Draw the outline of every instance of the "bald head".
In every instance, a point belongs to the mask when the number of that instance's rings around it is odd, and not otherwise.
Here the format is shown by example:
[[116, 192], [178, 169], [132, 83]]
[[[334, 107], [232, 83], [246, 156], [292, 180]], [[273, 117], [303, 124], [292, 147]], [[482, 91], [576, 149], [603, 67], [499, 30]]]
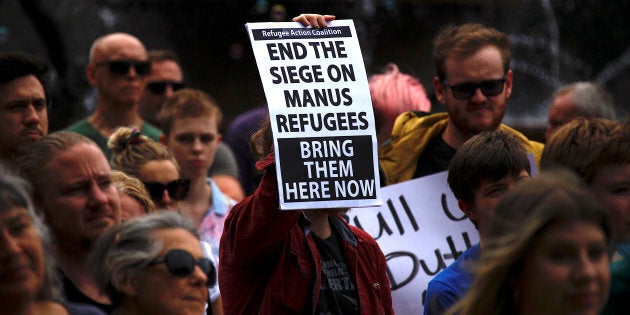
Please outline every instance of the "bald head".
[[[125, 33], [112, 33], [102, 36], [95, 40], [90, 49], [89, 59], [91, 63], [105, 60], [128, 59], [134, 59], [139, 57], [143, 60], [147, 60], [148, 58], [147, 52], [145, 46], [139, 39], [132, 35]], [[130, 57], [129, 54], [133, 54]]]

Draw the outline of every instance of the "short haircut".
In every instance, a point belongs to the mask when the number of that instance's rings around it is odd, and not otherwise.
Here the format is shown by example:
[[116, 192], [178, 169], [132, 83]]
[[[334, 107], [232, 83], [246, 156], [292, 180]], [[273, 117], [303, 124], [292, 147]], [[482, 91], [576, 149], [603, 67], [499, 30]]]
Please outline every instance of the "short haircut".
[[418, 79], [408, 74], [401, 72], [396, 64], [390, 63], [385, 68], [383, 73], [374, 74], [369, 77], [369, 86], [372, 103], [375, 113], [377, 132], [382, 128], [387, 127], [390, 131], [397, 116], [405, 112], [412, 111], [431, 112], [431, 103], [427, 97], [425, 89]]
[[156, 207], [143, 183], [137, 178], [133, 176], [128, 175], [122, 171], [114, 170], [112, 173], [112, 177], [114, 184], [118, 191], [125, 194], [129, 196], [141, 204], [146, 214], [156, 211]]
[[598, 84], [591, 82], [575, 82], [563, 86], [557, 89], [554, 93], [554, 98], [567, 93], [572, 92], [571, 101], [576, 107], [576, 116], [585, 117], [597, 117], [612, 120], [616, 120], [616, 112], [612, 96], [605, 88]]
[[572, 222], [588, 222], [596, 224], [604, 234], [609, 251], [613, 249], [614, 232], [610, 220], [602, 206], [580, 178], [566, 170], [557, 170], [544, 173], [518, 185], [504, 195], [495, 208], [494, 215], [489, 227], [489, 236], [475, 272], [475, 279], [467, 293], [454, 307], [450, 309], [448, 314], [517, 314], [517, 305], [515, 299], [514, 279], [522, 270], [525, 257], [532, 249], [537, 239], [550, 226], [557, 223]]
[[433, 42], [433, 58], [438, 77], [443, 80], [447, 79], [445, 65], [446, 59], [453, 57], [460, 58], [470, 56], [486, 46], [493, 46], [497, 47], [501, 54], [503, 62], [504, 73], [508, 73], [511, 57], [512, 44], [509, 36], [492, 28], [487, 27], [481, 24], [471, 23], [460, 25], [450, 25], [440, 30]]
[[155, 62], [172, 61], [176, 63], [177, 63], [177, 65], [181, 67], [181, 63], [179, 58], [175, 52], [171, 50], [163, 49], [159, 50], [152, 50], [148, 51], [148, 60], [151, 62]]
[[556, 130], [545, 144], [540, 161], [540, 167], [542, 171], [560, 167], [564, 167], [570, 169], [575, 172], [583, 178], [586, 178], [589, 161], [591, 155], [594, 148], [608, 139], [614, 134], [616, 129], [621, 128], [621, 124], [617, 122], [601, 118], [592, 118], [580, 117], [562, 126]]
[[485, 131], [474, 136], [464, 143], [456, 152], [450, 163], [448, 175], [448, 183], [456, 198], [474, 205], [474, 194], [482, 180], [497, 181], [508, 176], [516, 177], [524, 170], [531, 175], [531, 169], [524, 142], [511, 133], [501, 130]]
[[163, 133], [168, 137], [171, 133], [173, 124], [176, 119], [205, 117], [215, 120], [219, 129], [222, 118], [222, 114], [220, 109], [214, 99], [209, 95], [202, 91], [194, 89], [181, 89], [176, 92], [169, 98], [165, 101], [160, 112], [159, 116]]
[[57, 131], [46, 136], [29, 147], [23, 156], [18, 159], [18, 162], [20, 175], [30, 182], [34, 188], [36, 198], [40, 197], [39, 193], [41, 189], [42, 182], [46, 179], [45, 174], [47, 174], [49, 162], [58, 155], [80, 144], [87, 144], [98, 148], [98, 145], [90, 139], [78, 133], [65, 131]]
[[38, 235], [43, 246], [44, 271], [45, 273], [42, 286], [40, 289], [36, 298], [39, 300], [58, 300], [62, 298], [62, 292], [61, 283], [57, 275], [57, 270], [55, 262], [52, 257], [50, 252], [45, 252], [51, 249], [52, 243], [50, 233], [48, 229], [40, 217], [36, 213], [31, 198], [31, 185], [23, 179], [17, 176], [11, 174], [6, 170], [0, 167], [0, 212], [8, 211], [14, 208], [23, 208], [27, 210], [28, 215], [35, 227]]
[[630, 125], [621, 125], [614, 129], [611, 135], [602, 141], [596, 143], [585, 157], [586, 163], [581, 174], [587, 183], [591, 184], [594, 179], [602, 169], [612, 166], [626, 165], [630, 165]]
[[108, 146], [111, 150], [110, 164], [112, 169], [122, 171], [128, 175], [138, 178], [140, 178], [140, 168], [145, 164], [152, 161], [171, 161], [179, 171], [179, 166], [175, 158], [169, 148], [162, 144], [153, 140], [142, 134], [136, 129], [125, 127], [119, 127], [110, 137], [108, 141]]
[[36, 77], [44, 89], [47, 101], [49, 100], [48, 81], [48, 76], [49, 67], [37, 57], [26, 53], [16, 52], [9, 53], [0, 53], [0, 84], [4, 84], [24, 76], [32, 75]]
[[99, 290], [110, 297], [114, 306], [119, 306], [124, 297], [121, 288], [123, 283], [131, 283], [134, 277], [144, 268], [157, 258], [163, 247], [161, 242], [153, 238], [155, 231], [170, 229], [184, 229], [199, 240], [199, 235], [196, 228], [190, 220], [173, 211], [156, 211], [156, 212], [121, 223], [108, 230], [95, 242], [89, 255], [87, 265], [91, 267]]

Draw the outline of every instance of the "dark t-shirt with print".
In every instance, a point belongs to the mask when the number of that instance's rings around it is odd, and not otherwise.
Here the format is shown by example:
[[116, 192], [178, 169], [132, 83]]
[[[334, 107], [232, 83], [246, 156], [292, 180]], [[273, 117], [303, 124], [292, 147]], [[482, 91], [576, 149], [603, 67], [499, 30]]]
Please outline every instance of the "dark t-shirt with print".
[[319, 251], [322, 263], [322, 278], [319, 299], [315, 314], [321, 315], [342, 314], [359, 314], [359, 303], [357, 290], [355, 282], [350, 273], [341, 251], [339, 236], [333, 227], [331, 236], [324, 240], [313, 234], [313, 238]]
[[440, 134], [431, 139], [421, 154], [418, 160], [418, 164], [413, 178], [417, 178], [430, 175], [448, 170], [451, 161], [456, 152], [456, 149], [449, 146], [442, 138]]

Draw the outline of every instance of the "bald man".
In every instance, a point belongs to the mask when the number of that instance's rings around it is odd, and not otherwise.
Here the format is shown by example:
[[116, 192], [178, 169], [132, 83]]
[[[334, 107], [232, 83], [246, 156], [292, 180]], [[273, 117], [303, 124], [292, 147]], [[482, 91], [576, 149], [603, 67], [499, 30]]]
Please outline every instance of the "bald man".
[[109, 159], [110, 151], [107, 147], [107, 141], [110, 135], [119, 127], [123, 126], [141, 129], [142, 133], [157, 141], [162, 133], [159, 129], [143, 120], [138, 109], [138, 104], [147, 83], [147, 77], [151, 71], [151, 66], [145, 46], [138, 38], [126, 33], [113, 33], [101, 37], [94, 41], [90, 50], [89, 63], [86, 67], [86, 76], [88, 81], [98, 92], [98, 100], [95, 111], [92, 115], [70, 126], [65, 130], [76, 132], [94, 140]]

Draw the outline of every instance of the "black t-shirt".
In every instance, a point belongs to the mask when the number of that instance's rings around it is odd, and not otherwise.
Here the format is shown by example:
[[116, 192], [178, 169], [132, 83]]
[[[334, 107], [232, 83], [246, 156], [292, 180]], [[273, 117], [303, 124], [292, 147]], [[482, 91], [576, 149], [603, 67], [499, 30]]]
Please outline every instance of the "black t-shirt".
[[65, 274], [61, 269], [58, 269], [59, 275], [62, 281], [63, 285], [64, 293], [67, 301], [95, 306], [100, 309], [109, 314], [114, 310], [114, 306], [110, 304], [104, 304], [93, 300], [89, 297], [84, 294]]
[[360, 314], [358, 294], [355, 282], [350, 273], [341, 251], [341, 246], [339, 237], [333, 227], [331, 236], [324, 240], [318, 237], [313, 233], [313, 238], [319, 251], [322, 263], [321, 285], [318, 303], [315, 313], [319, 315], [348, 314]]
[[431, 139], [419, 157], [416, 171], [414, 174], [413, 178], [417, 178], [437, 173], [448, 170], [450, 162], [456, 152], [456, 149], [451, 147], [443, 140], [441, 134]]

